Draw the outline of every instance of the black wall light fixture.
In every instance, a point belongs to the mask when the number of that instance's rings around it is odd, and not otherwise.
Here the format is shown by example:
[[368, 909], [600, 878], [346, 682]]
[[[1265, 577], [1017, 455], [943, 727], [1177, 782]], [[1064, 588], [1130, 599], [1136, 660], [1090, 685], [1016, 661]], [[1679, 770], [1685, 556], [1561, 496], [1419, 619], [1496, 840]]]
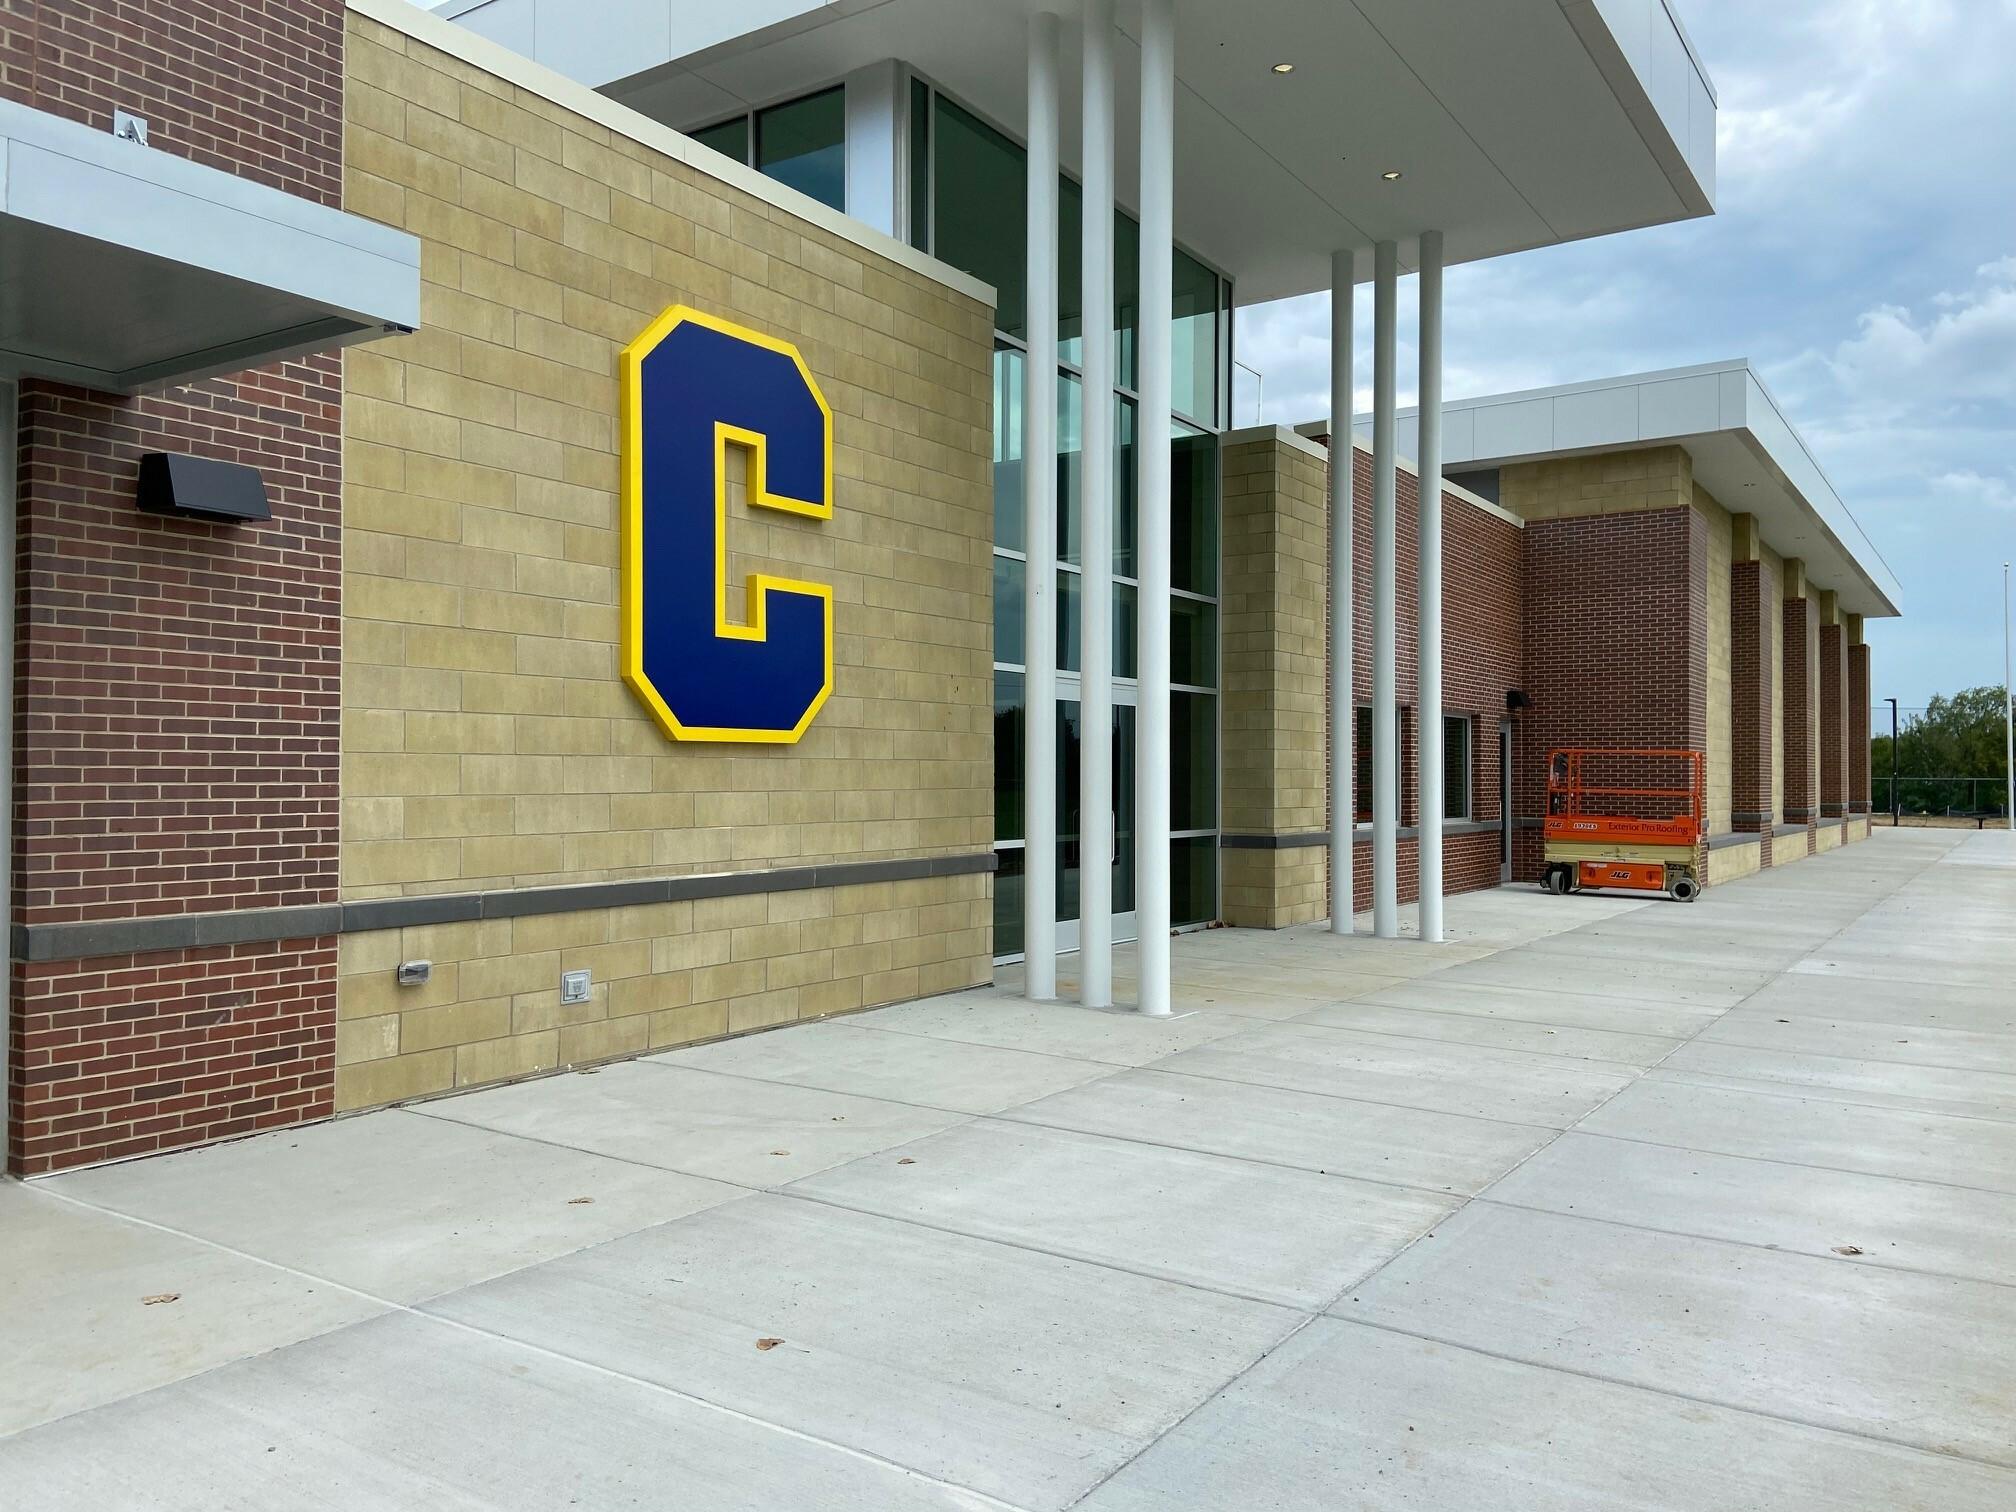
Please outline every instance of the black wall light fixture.
[[140, 459], [138, 505], [143, 512], [219, 522], [264, 521], [272, 516], [262, 476], [255, 467], [180, 454], [150, 453]]
[[1505, 707], [1509, 713], [1517, 713], [1532, 706], [1532, 701], [1526, 693], [1517, 689], [1510, 689], [1505, 693]]

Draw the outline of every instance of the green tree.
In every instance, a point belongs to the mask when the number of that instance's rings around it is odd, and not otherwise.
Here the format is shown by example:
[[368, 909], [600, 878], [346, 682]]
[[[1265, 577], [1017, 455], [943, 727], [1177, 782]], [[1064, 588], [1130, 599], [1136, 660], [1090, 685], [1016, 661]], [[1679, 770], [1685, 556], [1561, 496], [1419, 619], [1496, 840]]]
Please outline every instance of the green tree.
[[[1900, 728], [1898, 759], [1902, 805], [1906, 812], [1923, 813], [1978, 806], [2000, 810], [2001, 784], [2006, 779], [2004, 691], [1999, 685], [1970, 688], [1950, 696], [1934, 695], [1925, 711], [1908, 716]], [[1872, 739], [1871, 769], [1879, 796], [1885, 795], [1892, 765], [1890, 736], [1886, 733]], [[1977, 783], [1952, 781], [1963, 778], [1983, 779]]]

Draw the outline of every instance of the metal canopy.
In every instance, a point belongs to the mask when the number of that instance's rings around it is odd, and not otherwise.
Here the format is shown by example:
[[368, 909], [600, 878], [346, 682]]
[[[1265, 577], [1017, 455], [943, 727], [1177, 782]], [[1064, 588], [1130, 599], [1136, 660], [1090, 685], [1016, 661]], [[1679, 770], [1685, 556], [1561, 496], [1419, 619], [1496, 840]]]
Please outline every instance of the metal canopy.
[[[1781, 556], [1801, 558], [1816, 586], [1837, 591], [1842, 609], [1872, 618], [1899, 615], [1900, 587], [1887, 564], [1748, 361], [1735, 360], [1444, 403], [1444, 469], [1458, 473], [1556, 457], [1658, 445], [1680, 445], [1692, 456], [1694, 480], [1729, 511], [1755, 515], [1764, 540]], [[1403, 408], [1397, 422], [1401, 448], [1412, 450], [1417, 412]], [[1305, 434], [1327, 434], [1328, 420], [1297, 427]], [[1368, 433], [1370, 416], [1354, 418], [1354, 431]]]
[[[1233, 276], [1241, 305], [1330, 287], [1332, 250], [1361, 248], [1357, 278], [1371, 276], [1370, 244], [1394, 238], [1408, 270], [1421, 230], [1446, 232], [1446, 261], [1456, 263], [1707, 214], [1713, 210], [1716, 106], [1713, 88], [1666, 0], [1177, 0], [1176, 239]], [[1065, 169], [1077, 170], [1080, 45], [1077, 0], [748, 0], [740, 7], [699, 6], [683, 0], [451, 0], [441, 13], [680, 130], [829, 83], [882, 60], [897, 58], [1018, 138], [1026, 137], [1025, 30], [1032, 6], [1064, 13], [1061, 142]], [[1117, 118], [1138, 120], [1139, 0], [1118, 0]], [[1116, 177], [1123, 189], [1139, 181], [1132, 126], [1119, 132]]]
[[135, 392], [240, 369], [418, 326], [420, 246], [415, 238], [371, 221], [15, 103], [0, 101], [0, 376], [44, 376], [111, 392]]

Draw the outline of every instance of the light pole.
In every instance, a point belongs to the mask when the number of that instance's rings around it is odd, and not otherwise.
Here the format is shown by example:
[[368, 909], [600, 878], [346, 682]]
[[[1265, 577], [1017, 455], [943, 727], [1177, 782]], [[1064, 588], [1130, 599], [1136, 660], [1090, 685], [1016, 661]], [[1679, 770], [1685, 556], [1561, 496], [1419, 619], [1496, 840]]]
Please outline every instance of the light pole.
[[1899, 754], [1898, 699], [1893, 696], [1886, 699], [1892, 710], [1892, 766], [1890, 796], [1892, 800], [1893, 828], [1901, 827], [1901, 808], [1899, 792]]

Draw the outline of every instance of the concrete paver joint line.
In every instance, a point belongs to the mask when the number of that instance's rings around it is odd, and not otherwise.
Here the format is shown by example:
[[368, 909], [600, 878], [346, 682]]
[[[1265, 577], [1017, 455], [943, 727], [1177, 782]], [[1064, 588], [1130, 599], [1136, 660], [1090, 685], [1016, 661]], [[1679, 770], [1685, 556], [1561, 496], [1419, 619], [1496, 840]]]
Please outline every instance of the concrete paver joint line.
[[[27, 1321], [28, 1375], [0, 1383], [0, 1482], [33, 1466], [52, 1512], [105, 1504], [112, 1477], [162, 1476], [158, 1445], [187, 1443], [192, 1469], [169, 1460], [163, 1505], [197, 1505], [238, 1424], [291, 1439], [276, 1460], [240, 1456], [245, 1495], [308, 1472], [367, 1487], [422, 1452], [447, 1490], [502, 1484], [514, 1455], [590, 1453], [577, 1432], [453, 1432], [459, 1412], [515, 1423], [534, 1392], [628, 1422], [625, 1454], [595, 1462], [602, 1495], [704, 1495], [711, 1466], [738, 1464], [805, 1504], [1110, 1512], [1249, 1503], [1308, 1509], [1375, 1486], [1408, 1505], [1778, 1507], [1924, 1504], [1971, 1512], [2016, 1505], [2016, 1449], [1994, 1404], [2016, 1399], [2016, 1112], [2000, 1052], [2016, 1031], [1992, 984], [2016, 970], [1999, 923], [2016, 901], [2006, 841], [1908, 831], [1720, 887], [1687, 909], [1501, 891], [1450, 899], [1448, 952], [1299, 930], [1185, 936], [1175, 958], [1188, 1017], [1160, 1023], [1023, 1002], [1002, 985], [126, 1166], [71, 1173], [22, 1190], [29, 1248], [10, 1268], [51, 1305]], [[425, 1359], [431, 1410], [389, 1409], [367, 1436], [291, 1440], [292, 1414], [331, 1411]], [[22, 1417], [25, 1383], [96, 1338], [133, 1341], [100, 1393]], [[163, 1346], [178, 1317], [199, 1321], [222, 1277], [271, 1277], [272, 1306], [197, 1355]], [[123, 1236], [150, 1236], [95, 1301], [49, 1279]]]

